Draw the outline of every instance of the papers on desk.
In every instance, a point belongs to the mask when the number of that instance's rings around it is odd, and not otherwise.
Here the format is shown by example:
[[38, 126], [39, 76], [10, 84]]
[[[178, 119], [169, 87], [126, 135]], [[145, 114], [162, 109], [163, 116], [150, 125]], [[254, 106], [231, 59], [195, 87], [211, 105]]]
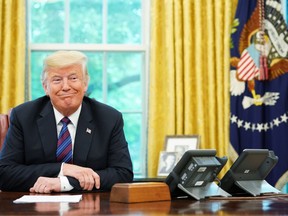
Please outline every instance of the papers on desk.
[[79, 202], [82, 198], [82, 195], [25, 195], [20, 198], [13, 201], [13, 203], [28, 203], [45, 202], [62, 202], [75, 203]]

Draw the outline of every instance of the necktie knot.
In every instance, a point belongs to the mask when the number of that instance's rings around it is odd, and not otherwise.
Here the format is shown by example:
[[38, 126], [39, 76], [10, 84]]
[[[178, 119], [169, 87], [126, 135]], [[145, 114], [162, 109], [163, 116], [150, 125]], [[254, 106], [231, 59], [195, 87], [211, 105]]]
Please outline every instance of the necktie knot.
[[70, 120], [68, 117], [63, 117], [61, 120], [62, 124], [68, 125], [71, 121]]

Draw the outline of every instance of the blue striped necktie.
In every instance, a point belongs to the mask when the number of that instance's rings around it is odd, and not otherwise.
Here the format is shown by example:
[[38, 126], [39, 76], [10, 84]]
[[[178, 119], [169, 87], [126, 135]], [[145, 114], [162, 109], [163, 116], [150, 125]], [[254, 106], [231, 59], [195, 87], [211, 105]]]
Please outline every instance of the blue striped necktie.
[[67, 125], [71, 122], [69, 118], [68, 117], [64, 117], [61, 121], [63, 125], [58, 138], [57, 149], [56, 155], [58, 163], [59, 162], [72, 163], [72, 142], [71, 138]]

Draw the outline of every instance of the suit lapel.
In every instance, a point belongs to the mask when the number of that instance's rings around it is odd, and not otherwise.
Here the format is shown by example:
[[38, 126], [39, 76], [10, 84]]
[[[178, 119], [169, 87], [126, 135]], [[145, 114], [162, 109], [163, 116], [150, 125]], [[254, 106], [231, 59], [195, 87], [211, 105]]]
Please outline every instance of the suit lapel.
[[48, 102], [45, 106], [40, 114], [40, 117], [37, 121], [38, 126], [42, 145], [43, 145], [44, 153], [48, 161], [56, 161], [57, 138], [57, 134], [56, 123], [52, 105], [50, 101], [49, 103]]
[[95, 127], [91, 120], [93, 120], [91, 111], [88, 106], [85, 102], [82, 102], [82, 107], [79, 118], [75, 137], [74, 149], [73, 156], [73, 160], [75, 164], [80, 165], [85, 165], [92, 141], [92, 138], [95, 131], [94, 129]]

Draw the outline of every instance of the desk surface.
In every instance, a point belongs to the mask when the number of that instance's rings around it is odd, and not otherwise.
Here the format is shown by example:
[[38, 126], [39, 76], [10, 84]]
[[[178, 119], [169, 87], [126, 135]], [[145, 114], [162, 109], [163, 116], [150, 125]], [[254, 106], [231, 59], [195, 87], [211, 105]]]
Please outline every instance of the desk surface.
[[28, 195], [28, 193], [8, 192], [0, 192], [0, 215], [68, 215], [75, 215], [79, 216], [88, 215], [94, 215], [98, 214], [105, 215], [117, 214], [126, 215], [174, 215], [178, 214], [185, 215], [288, 215], [288, 195], [269, 196], [253, 198], [254, 197], [244, 198], [240, 200], [235, 198], [209, 198], [198, 201], [192, 198], [172, 199], [171, 201], [153, 202], [130, 204], [109, 202], [110, 193], [83, 193], [83, 199], [78, 203], [42, 203], [14, 204], [12, 201], [24, 195]]

